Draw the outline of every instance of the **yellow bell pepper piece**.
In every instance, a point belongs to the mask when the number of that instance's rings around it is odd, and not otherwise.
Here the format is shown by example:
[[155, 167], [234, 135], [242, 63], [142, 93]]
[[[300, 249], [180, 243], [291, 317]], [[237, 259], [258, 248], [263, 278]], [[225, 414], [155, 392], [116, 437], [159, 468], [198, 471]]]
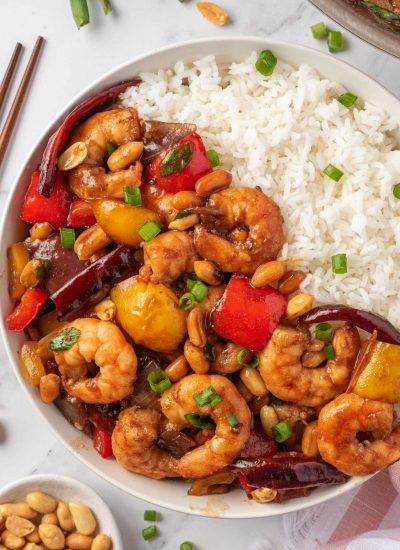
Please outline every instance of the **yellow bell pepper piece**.
[[13, 302], [17, 302], [20, 300], [26, 289], [20, 282], [20, 277], [23, 270], [29, 259], [28, 253], [23, 242], [18, 242], [11, 245], [7, 251], [8, 267], [8, 289], [10, 297]]
[[42, 361], [37, 352], [37, 348], [38, 346], [37, 342], [30, 341], [26, 341], [22, 346], [20, 353], [20, 364], [23, 374], [30, 382], [30, 383], [36, 387], [39, 387], [41, 377], [47, 374]]

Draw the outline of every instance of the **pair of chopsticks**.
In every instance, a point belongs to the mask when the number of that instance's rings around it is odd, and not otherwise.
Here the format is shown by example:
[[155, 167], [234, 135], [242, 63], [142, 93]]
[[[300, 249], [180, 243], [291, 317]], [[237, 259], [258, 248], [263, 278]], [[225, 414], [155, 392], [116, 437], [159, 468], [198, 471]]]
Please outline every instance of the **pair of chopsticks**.
[[[15, 96], [0, 134], [0, 167], [4, 158], [8, 146], [19, 114], [27, 91], [44, 41], [44, 37], [38, 36], [31, 55], [24, 73], [21, 80]], [[17, 43], [0, 86], [0, 111], [2, 110], [14, 73], [17, 67], [20, 54], [22, 50], [22, 44]]]

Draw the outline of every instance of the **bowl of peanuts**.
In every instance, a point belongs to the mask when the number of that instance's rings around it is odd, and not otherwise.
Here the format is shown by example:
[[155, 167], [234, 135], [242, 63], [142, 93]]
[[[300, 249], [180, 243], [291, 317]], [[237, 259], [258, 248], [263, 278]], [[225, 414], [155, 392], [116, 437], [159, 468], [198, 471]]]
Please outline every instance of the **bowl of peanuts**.
[[0, 490], [0, 550], [117, 550], [123, 549], [118, 527], [110, 510], [103, 500], [89, 487], [71, 478], [55, 475], [37, 475], [23, 478], [12, 483]]

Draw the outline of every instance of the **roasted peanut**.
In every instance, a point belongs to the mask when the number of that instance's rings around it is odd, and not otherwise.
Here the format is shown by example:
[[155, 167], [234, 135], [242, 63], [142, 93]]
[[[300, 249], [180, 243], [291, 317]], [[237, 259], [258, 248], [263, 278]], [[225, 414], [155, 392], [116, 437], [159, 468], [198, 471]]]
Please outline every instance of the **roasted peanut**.
[[29, 232], [32, 239], [35, 239], [44, 240], [51, 234], [53, 230], [51, 226], [48, 222], [38, 222], [40, 223], [36, 223], [30, 228]]
[[75, 142], [67, 149], [62, 153], [58, 159], [58, 168], [63, 171], [68, 171], [83, 163], [87, 156], [87, 145], [83, 142]]
[[190, 340], [186, 340], [184, 347], [184, 354], [187, 361], [194, 372], [198, 374], [203, 374], [207, 373], [210, 367], [210, 364], [206, 356], [204, 350], [192, 344]]
[[272, 438], [272, 429], [279, 421], [277, 414], [273, 407], [266, 405], [261, 408], [260, 413], [260, 419], [263, 429], [268, 436]]
[[93, 537], [81, 534], [82, 533], [74, 533], [66, 536], [66, 543], [71, 550], [91, 550], [93, 541]]
[[35, 525], [30, 521], [24, 518], [17, 516], [13, 515], [6, 518], [6, 529], [14, 535], [18, 537], [25, 537], [31, 533], [35, 530]]
[[12, 503], [0, 504], [0, 514], [6, 518], [9, 516], [14, 515], [28, 519], [33, 519], [38, 515], [26, 502], [20, 503]]
[[210, 173], [205, 175], [198, 179], [195, 185], [195, 189], [197, 194], [202, 197], [207, 197], [213, 194], [229, 187], [232, 181], [232, 175], [228, 172], [222, 169], [217, 169]]
[[65, 538], [64, 534], [60, 528], [56, 525], [46, 524], [40, 524], [39, 527], [39, 535], [41, 540], [46, 547], [50, 550], [60, 550], [64, 549], [65, 543]]
[[[43, 550], [43, 547], [40, 545], [33, 542], [28, 542], [23, 548], [23, 550]], [[1, 548], [0, 546], [0, 550], [2, 550]]]
[[95, 531], [96, 527], [96, 520], [93, 515], [90, 509], [85, 505], [78, 503], [69, 503], [69, 508], [77, 531], [84, 535], [91, 535]]
[[322, 351], [326, 343], [326, 341], [315, 339], [313, 339], [309, 344], [306, 349], [306, 351], [313, 352], [317, 352]]
[[31, 259], [25, 266], [21, 274], [20, 279], [21, 284], [28, 288], [34, 288], [40, 283], [43, 278], [45, 273], [44, 266], [40, 259]]
[[144, 142], [129, 142], [119, 146], [109, 157], [107, 161], [107, 164], [110, 170], [114, 172], [116, 171], [125, 169], [139, 159], [142, 154], [144, 147]]
[[173, 383], [177, 382], [187, 375], [189, 371], [189, 367], [186, 359], [184, 355], [180, 355], [171, 363], [166, 367], [164, 372], [166, 373], [168, 377]]
[[200, 197], [193, 191], [180, 191], [173, 195], [172, 200], [172, 206], [179, 211], [189, 208], [200, 206], [204, 206], [204, 198]]
[[307, 351], [303, 353], [302, 358], [302, 363], [303, 367], [310, 368], [315, 368], [317, 367], [327, 360], [326, 354], [322, 351], [317, 352]]
[[105, 321], [111, 321], [115, 318], [116, 312], [116, 307], [110, 298], [106, 298], [96, 305], [94, 310], [98, 318]]
[[318, 456], [319, 452], [317, 442], [317, 429], [318, 425], [317, 420], [306, 425], [303, 433], [301, 445], [302, 451], [306, 456], [310, 457], [314, 457]]
[[251, 284], [255, 287], [262, 287], [267, 285], [278, 280], [286, 273], [287, 267], [285, 263], [280, 261], [271, 261], [266, 263], [259, 266], [256, 270], [251, 279]]
[[216, 4], [209, 2], [196, 2], [196, 7], [200, 12], [202, 16], [215, 25], [220, 26], [224, 25], [228, 21], [229, 17], [227, 12], [222, 8]]
[[48, 513], [43, 515], [41, 519], [41, 523], [44, 524], [54, 525], [58, 525], [58, 519], [56, 513], [52, 512], [54, 513]]
[[259, 503], [265, 503], [273, 501], [276, 497], [277, 495], [277, 491], [273, 489], [265, 487], [261, 487], [257, 489], [256, 489], [251, 492], [251, 495], [254, 500]]
[[76, 240], [74, 246], [74, 250], [80, 260], [89, 260], [91, 256], [105, 247], [112, 242], [111, 240], [101, 227], [97, 223], [81, 233]]
[[292, 320], [297, 318], [309, 311], [312, 307], [314, 298], [311, 294], [301, 293], [296, 295], [289, 300], [287, 304], [285, 316], [286, 320]]
[[300, 288], [301, 283], [305, 280], [307, 274], [302, 271], [298, 270], [289, 270], [279, 281], [278, 286], [278, 290], [282, 293], [286, 295], [290, 294], [296, 291]]
[[187, 326], [189, 339], [192, 344], [197, 347], [201, 348], [205, 346], [207, 342], [207, 338], [204, 325], [204, 318], [202, 310], [198, 307], [194, 307], [190, 312], [187, 318]]
[[38, 529], [39, 528], [35, 527], [34, 531], [26, 536], [26, 540], [29, 542], [36, 543], [40, 543], [40, 539]]
[[240, 378], [245, 385], [251, 393], [255, 396], [260, 397], [266, 395], [268, 391], [263, 380], [260, 375], [257, 369], [249, 367], [243, 367], [240, 372]]
[[252, 400], [254, 396], [249, 390], [245, 384], [243, 383], [241, 379], [238, 379], [235, 384], [237, 389], [243, 398], [247, 403]]
[[94, 539], [92, 545], [91, 550], [110, 550], [111, 546], [111, 540], [109, 536], [104, 534], [98, 534]]
[[198, 278], [208, 284], [212, 286], [219, 286], [223, 281], [223, 275], [217, 268], [213, 262], [206, 260], [199, 260], [194, 262], [194, 271]]
[[23, 547], [25, 543], [25, 539], [21, 537], [17, 536], [13, 534], [7, 530], [4, 530], [1, 535], [1, 542], [5, 545], [7, 549], [13, 550], [17, 550]]
[[60, 395], [61, 385], [61, 381], [59, 376], [55, 374], [51, 373], [41, 377], [39, 389], [41, 398], [44, 403], [50, 403], [54, 401]]
[[70, 511], [68, 505], [64, 502], [60, 501], [57, 506], [56, 512], [59, 524], [64, 531], [72, 531], [75, 527], [75, 525]]
[[189, 229], [195, 225], [199, 223], [200, 219], [198, 215], [196, 214], [190, 214], [186, 216], [179, 219], [174, 220], [168, 224], [168, 229], [173, 230], [185, 231]]
[[56, 510], [57, 506], [57, 501], [52, 497], [40, 491], [32, 492], [27, 494], [26, 499], [29, 506], [34, 510], [42, 514], [52, 513]]

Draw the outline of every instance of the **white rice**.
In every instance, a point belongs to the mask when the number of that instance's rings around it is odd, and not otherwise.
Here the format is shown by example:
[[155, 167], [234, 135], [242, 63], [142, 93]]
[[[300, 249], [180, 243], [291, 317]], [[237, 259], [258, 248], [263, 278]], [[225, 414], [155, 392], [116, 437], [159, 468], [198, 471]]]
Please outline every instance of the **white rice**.
[[[286, 239], [282, 252], [282, 258], [300, 259], [300, 263], [310, 274], [302, 286], [322, 303], [343, 303], [380, 313], [400, 327], [400, 219], [398, 215], [400, 204], [392, 195], [393, 184], [400, 181], [400, 152], [391, 133], [398, 126], [383, 109], [368, 103], [357, 102], [357, 106], [350, 109], [343, 107], [335, 98], [346, 91], [341, 85], [323, 78], [310, 66], [302, 65], [298, 68], [279, 62], [271, 78], [265, 79], [255, 69], [256, 53], [243, 62], [219, 66], [212, 55], [188, 65], [179, 61], [171, 70], [141, 74], [142, 84], [125, 92], [121, 97], [124, 106], [136, 105], [142, 118], [196, 123], [207, 147], [217, 150], [223, 167], [232, 172], [235, 185], [253, 187], [258, 185], [280, 205], [284, 219]], [[332, 274], [331, 256], [338, 253], [347, 253], [348, 271], [345, 275]], [[346, 172], [338, 184], [322, 174], [323, 170], [330, 162]]]

